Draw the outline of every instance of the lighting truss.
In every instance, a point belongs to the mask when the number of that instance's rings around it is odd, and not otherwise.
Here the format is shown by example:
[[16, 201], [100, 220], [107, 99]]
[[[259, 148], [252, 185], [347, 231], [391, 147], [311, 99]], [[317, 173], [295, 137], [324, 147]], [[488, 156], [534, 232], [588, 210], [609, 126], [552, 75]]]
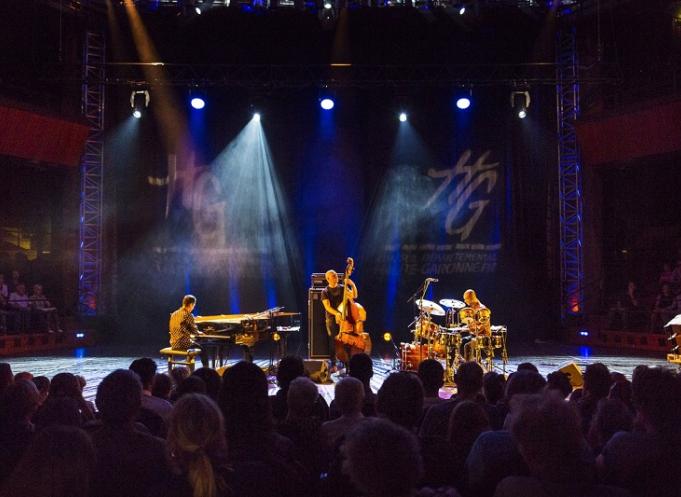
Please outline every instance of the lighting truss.
[[101, 310], [102, 233], [104, 141], [103, 137], [105, 100], [105, 33], [95, 29], [86, 29], [84, 46], [82, 98], [82, 112], [90, 127], [81, 164], [79, 270], [79, 313], [84, 316], [96, 316]]
[[582, 174], [575, 125], [579, 112], [579, 91], [578, 66], [575, 27], [565, 27], [559, 31], [556, 52], [557, 71], [556, 75], [558, 82], [556, 86], [557, 106], [558, 160], [560, 219], [561, 316], [565, 322], [568, 318], [582, 317], [584, 311], [583, 286], [584, 279], [583, 258]]

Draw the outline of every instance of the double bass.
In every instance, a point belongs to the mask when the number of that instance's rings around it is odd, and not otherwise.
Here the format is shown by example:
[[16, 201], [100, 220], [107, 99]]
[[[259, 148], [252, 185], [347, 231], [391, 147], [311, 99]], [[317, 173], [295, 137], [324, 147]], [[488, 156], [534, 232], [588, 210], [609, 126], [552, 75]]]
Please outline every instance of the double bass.
[[364, 330], [364, 323], [366, 320], [366, 310], [358, 303], [354, 301], [353, 292], [348, 292], [348, 286], [349, 278], [354, 268], [354, 262], [352, 258], [348, 256], [343, 282], [343, 300], [337, 310], [341, 313], [339, 325], [339, 332], [335, 339], [336, 351], [337, 358], [347, 364], [349, 360], [347, 348], [349, 346], [349, 356], [359, 353], [365, 353], [370, 354], [371, 350], [371, 341], [369, 335]]

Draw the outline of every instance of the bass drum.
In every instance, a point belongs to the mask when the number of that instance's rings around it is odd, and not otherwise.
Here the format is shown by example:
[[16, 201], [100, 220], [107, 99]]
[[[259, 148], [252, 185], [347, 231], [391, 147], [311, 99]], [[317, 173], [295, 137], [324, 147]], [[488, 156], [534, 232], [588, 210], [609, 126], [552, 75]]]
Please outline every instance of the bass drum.
[[428, 359], [428, 347], [424, 344], [400, 343], [400, 349], [401, 365], [400, 369], [403, 371], [409, 371], [416, 372], [421, 362]]

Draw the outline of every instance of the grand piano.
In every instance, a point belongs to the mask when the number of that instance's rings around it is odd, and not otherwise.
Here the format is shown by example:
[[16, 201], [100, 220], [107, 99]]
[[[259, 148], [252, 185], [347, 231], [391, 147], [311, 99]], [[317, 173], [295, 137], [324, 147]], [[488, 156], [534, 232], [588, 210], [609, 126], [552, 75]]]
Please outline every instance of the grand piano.
[[252, 361], [252, 349], [257, 343], [270, 341], [272, 345], [269, 358], [274, 361], [275, 355], [280, 357], [286, 354], [286, 346], [289, 335], [300, 331], [301, 314], [296, 312], [284, 312], [282, 307], [277, 307], [258, 312], [245, 314], [225, 314], [205, 316], [196, 316], [195, 321], [200, 334], [192, 335], [192, 339], [209, 353], [213, 369], [222, 366], [228, 358], [231, 345], [242, 346], [246, 360]]

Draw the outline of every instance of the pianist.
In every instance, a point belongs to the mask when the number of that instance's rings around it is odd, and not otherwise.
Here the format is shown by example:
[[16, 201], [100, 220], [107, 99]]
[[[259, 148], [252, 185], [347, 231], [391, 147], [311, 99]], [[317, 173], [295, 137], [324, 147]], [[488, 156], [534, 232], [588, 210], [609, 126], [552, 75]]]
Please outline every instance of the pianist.
[[[171, 348], [177, 350], [186, 350], [190, 348], [202, 348], [191, 340], [191, 335], [201, 334], [196, 325], [192, 312], [196, 305], [197, 298], [192, 295], [184, 295], [182, 302], [182, 306], [171, 314], [169, 323], [170, 343]], [[202, 350], [201, 355], [201, 359], [203, 367], [208, 367], [208, 355], [206, 351]]]

